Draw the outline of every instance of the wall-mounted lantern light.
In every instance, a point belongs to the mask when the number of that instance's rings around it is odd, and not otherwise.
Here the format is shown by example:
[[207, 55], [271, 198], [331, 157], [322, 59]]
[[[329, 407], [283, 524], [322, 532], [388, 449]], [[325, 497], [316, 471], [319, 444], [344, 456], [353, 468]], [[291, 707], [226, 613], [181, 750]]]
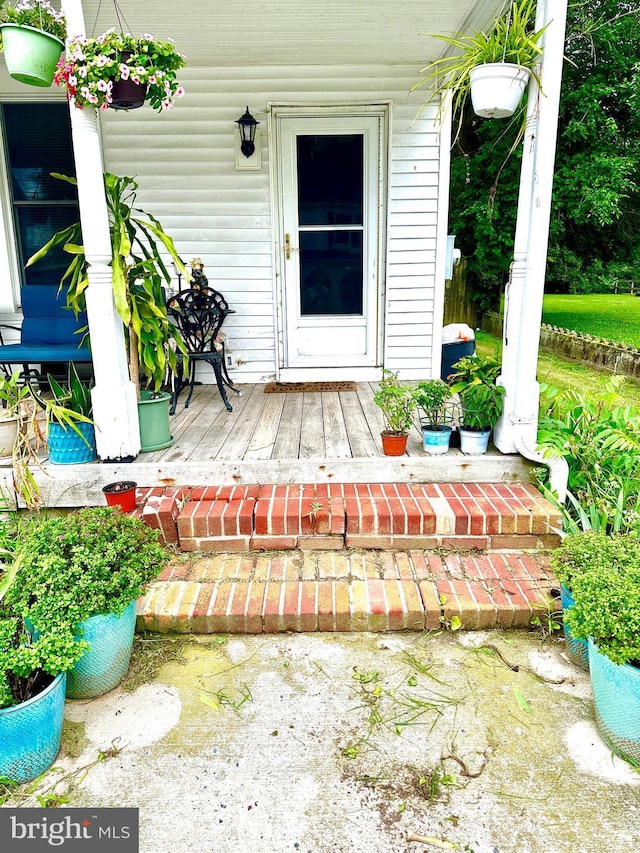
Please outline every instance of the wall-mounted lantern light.
[[239, 127], [241, 144], [240, 148], [243, 155], [248, 158], [254, 154], [255, 150], [255, 144], [256, 128], [259, 123], [250, 113], [247, 105], [246, 111], [236, 122]]

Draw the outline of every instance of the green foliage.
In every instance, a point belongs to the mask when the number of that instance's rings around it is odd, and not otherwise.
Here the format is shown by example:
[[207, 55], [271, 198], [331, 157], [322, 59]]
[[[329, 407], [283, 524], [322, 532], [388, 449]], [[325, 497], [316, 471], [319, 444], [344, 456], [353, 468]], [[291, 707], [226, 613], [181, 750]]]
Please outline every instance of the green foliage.
[[18, 576], [8, 595], [20, 614], [27, 617], [40, 630], [53, 619], [75, 628], [85, 619], [100, 613], [121, 614], [133, 599], [137, 598], [158, 575], [169, 560], [167, 553], [158, 541], [158, 533], [140, 520], [108, 507], [95, 507], [78, 510], [63, 516], [38, 519], [28, 522], [18, 538], [16, 546], [16, 558], [19, 563]]
[[418, 383], [413, 394], [416, 405], [423, 413], [426, 425], [442, 425], [448, 423], [451, 419], [447, 405], [450, 399], [451, 393], [448, 385], [440, 379], [433, 379]]
[[[129, 354], [130, 378], [137, 386], [141, 367], [149, 384], [157, 391], [162, 385], [167, 368], [175, 370], [177, 353], [167, 342], [175, 339], [178, 350], [186, 356], [186, 348], [178, 331], [168, 318], [163, 287], [170, 284], [171, 278], [160, 253], [160, 244], [181, 272], [188, 278], [188, 273], [177, 253], [173, 240], [165, 233], [159, 221], [149, 213], [135, 207], [138, 185], [134, 178], [105, 173], [105, 187], [108, 209], [113, 256], [112, 263], [112, 278], [115, 306], [123, 322], [130, 330], [130, 349]], [[51, 240], [28, 260], [27, 266], [38, 261], [59, 244], [73, 257], [61, 281], [61, 285], [68, 283], [67, 306], [77, 312], [85, 309], [85, 292], [88, 285], [87, 265], [84, 253], [80, 222], [55, 233]], [[54, 176], [76, 185], [76, 179], [61, 175]]]
[[461, 425], [463, 429], [480, 430], [492, 429], [502, 414], [505, 389], [495, 384], [478, 383], [467, 385], [460, 393], [460, 399], [462, 406], [462, 416]]
[[477, 353], [471, 356], [465, 356], [453, 365], [455, 372], [451, 378], [451, 393], [458, 393], [470, 385], [494, 384], [501, 371], [501, 362], [497, 355], [482, 355]]
[[612, 377], [605, 393], [595, 396], [575, 390], [560, 391], [545, 385], [541, 386], [546, 413], [539, 420], [538, 439], [539, 447], [545, 457], [559, 456], [565, 458], [569, 466], [568, 486], [572, 497], [565, 511], [565, 530], [590, 529], [633, 534], [640, 537], [640, 412], [620, 402], [617, 392], [622, 377]]
[[406, 434], [412, 425], [412, 418], [416, 407], [416, 403], [413, 393], [412, 388], [399, 382], [397, 373], [385, 369], [378, 389], [374, 395], [374, 402], [381, 408], [386, 431], [392, 434], [401, 435]]
[[461, 34], [450, 36], [439, 34], [428, 34], [455, 50], [426, 65], [420, 72], [425, 75], [412, 89], [426, 85], [435, 87], [421, 109], [437, 100], [441, 101], [438, 116], [442, 113], [444, 93], [451, 93], [453, 113], [461, 123], [464, 108], [470, 92], [469, 72], [475, 67], [482, 64], [503, 62], [515, 64], [529, 69], [534, 73], [542, 52], [538, 43], [544, 30], [534, 31], [536, 8], [535, 0], [513, 0], [504, 14], [497, 18], [492, 27], [486, 32], [474, 30], [471, 35]]
[[585, 333], [608, 340], [625, 343], [640, 349], [640, 300], [637, 296], [612, 294], [574, 295], [553, 294], [544, 296], [543, 311], [543, 322], [556, 326]]
[[48, 377], [49, 384], [53, 397], [47, 400], [31, 388], [33, 396], [37, 404], [46, 412], [47, 430], [51, 423], [59, 424], [66, 429], [72, 429], [89, 447], [89, 442], [77, 426], [79, 422], [92, 424], [92, 406], [91, 395], [89, 387], [81, 382], [74, 363], [70, 361], [68, 371], [68, 381], [66, 386], [62, 386], [52, 375]]
[[571, 590], [575, 603], [565, 614], [566, 622], [574, 637], [585, 640], [592, 636], [601, 652], [618, 664], [640, 660], [640, 540], [626, 536], [581, 535], [564, 539], [561, 547], [562, 573], [571, 580]]
[[[640, 150], [636, 142], [640, 133], [640, 68], [636, 51], [640, 35], [640, 9], [626, 0], [592, 0], [569, 5], [554, 185], [546, 288], [550, 292], [601, 292], [610, 290], [615, 279], [640, 279], [640, 250], [637, 239], [640, 216], [639, 174]], [[497, 308], [512, 257], [519, 179], [519, 151], [510, 159], [511, 140], [502, 123], [477, 119], [466, 111], [453, 154], [451, 193], [450, 229], [468, 262], [468, 280], [474, 292], [474, 300], [481, 309]]]
[[0, 10], [0, 24], [9, 23], [32, 27], [43, 31], [55, 36], [64, 42], [67, 34], [66, 23], [64, 13], [55, 9], [47, 0], [23, 0], [14, 6], [6, 6]]

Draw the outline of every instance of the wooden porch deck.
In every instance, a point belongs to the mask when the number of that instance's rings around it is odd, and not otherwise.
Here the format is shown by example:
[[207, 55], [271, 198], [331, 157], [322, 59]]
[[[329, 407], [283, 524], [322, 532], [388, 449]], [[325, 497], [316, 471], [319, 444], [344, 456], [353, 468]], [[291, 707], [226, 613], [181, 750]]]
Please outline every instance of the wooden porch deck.
[[[234, 412], [227, 412], [214, 385], [197, 385], [189, 408], [184, 408], [185, 391], [179, 400], [177, 412], [170, 420], [174, 444], [165, 450], [140, 454], [133, 463], [94, 463], [66, 466], [43, 464], [43, 471], [34, 471], [46, 507], [67, 507], [104, 503], [101, 487], [116, 480], [135, 480], [139, 486], [167, 486], [352, 482], [530, 482], [532, 465], [518, 456], [504, 456], [494, 449], [484, 456], [470, 457], [453, 448], [445, 456], [428, 456], [422, 449], [421, 436], [415, 427], [410, 433], [406, 455], [396, 458], [383, 456], [379, 432], [382, 428], [381, 412], [372, 399], [377, 384], [363, 382], [352, 392], [265, 394], [263, 384], [241, 385], [242, 396], [229, 392]], [[0, 471], [5, 489], [10, 483], [10, 467]]]

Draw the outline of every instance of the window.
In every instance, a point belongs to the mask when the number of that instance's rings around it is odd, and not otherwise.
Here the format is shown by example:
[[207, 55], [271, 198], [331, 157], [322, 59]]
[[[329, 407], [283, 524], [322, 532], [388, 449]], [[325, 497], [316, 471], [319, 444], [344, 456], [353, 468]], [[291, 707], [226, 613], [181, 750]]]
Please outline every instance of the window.
[[79, 217], [76, 187], [53, 177], [52, 171], [74, 177], [75, 171], [71, 139], [70, 119], [67, 104], [11, 104], [2, 105], [15, 234], [21, 273], [21, 284], [58, 284], [71, 257], [58, 248], [32, 267], [24, 268], [25, 261], [45, 244], [55, 232], [78, 221]]

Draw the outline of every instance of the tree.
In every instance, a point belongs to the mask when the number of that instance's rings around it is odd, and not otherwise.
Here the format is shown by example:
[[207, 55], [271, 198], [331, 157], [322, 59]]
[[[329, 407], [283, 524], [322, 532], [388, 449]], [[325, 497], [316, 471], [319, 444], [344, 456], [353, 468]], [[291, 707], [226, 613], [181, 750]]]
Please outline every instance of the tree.
[[[640, 279], [640, 196], [637, 183], [640, 176], [640, 65], [637, 50], [640, 34], [640, 11], [635, 3], [618, 0], [585, 0], [569, 7], [550, 235], [547, 289], [572, 292], [611, 290], [616, 279]], [[522, 116], [509, 122], [485, 121], [468, 114], [452, 156], [451, 230], [469, 263], [469, 274], [477, 303], [484, 309], [497, 307], [512, 256], [521, 153], [519, 149], [508, 156]]]

